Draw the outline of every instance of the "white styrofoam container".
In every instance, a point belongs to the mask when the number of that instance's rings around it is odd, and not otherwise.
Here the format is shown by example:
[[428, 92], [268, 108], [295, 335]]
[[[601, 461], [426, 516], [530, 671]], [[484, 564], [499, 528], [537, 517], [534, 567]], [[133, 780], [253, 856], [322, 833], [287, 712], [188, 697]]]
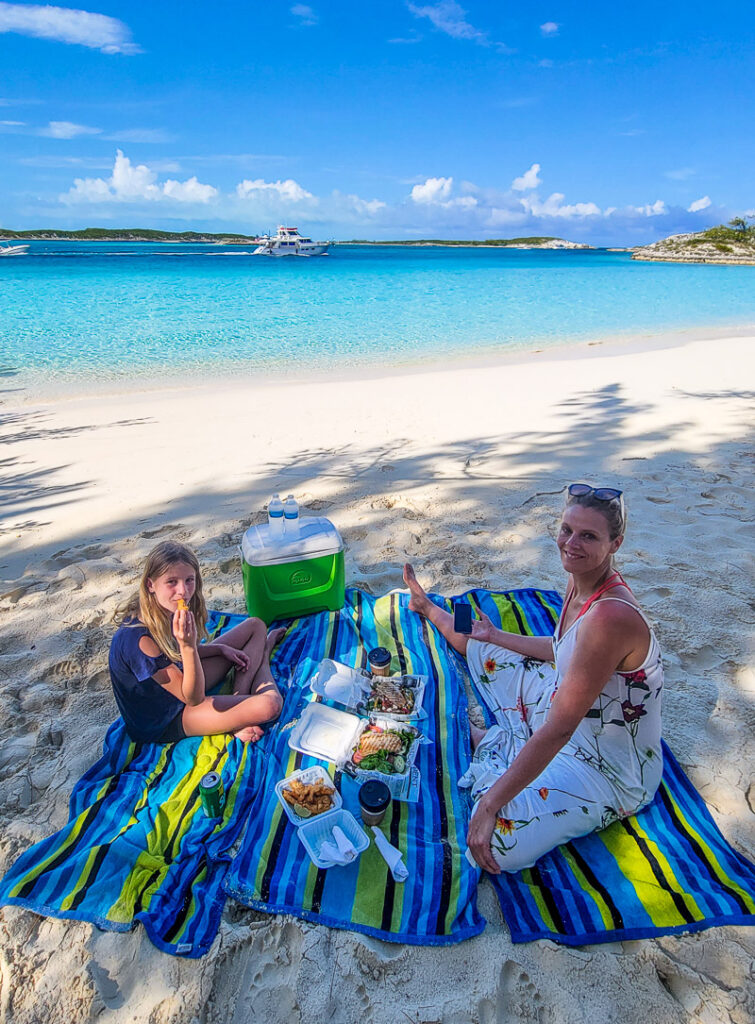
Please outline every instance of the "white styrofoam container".
[[341, 795], [336, 788], [328, 772], [320, 764], [296, 771], [278, 782], [275, 787], [275, 791], [289, 820], [298, 828], [313, 818], [302, 818], [297, 815], [293, 808], [285, 799], [282, 791], [289, 788], [292, 781], [299, 780], [304, 784], [312, 784], [321, 778], [333, 791], [331, 798], [332, 808], [313, 817], [319, 817], [341, 807], [343, 802]]
[[346, 761], [357, 737], [367, 724], [364, 719], [317, 702], [306, 704], [298, 721], [291, 731], [288, 742], [290, 748], [309, 755], [340, 765]]
[[411, 721], [426, 717], [422, 707], [426, 683], [426, 676], [410, 675], [373, 678], [371, 674], [361, 669], [349, 667], [331, 659], [323, 659], [310, 683], [310, 688], [315, 694], [356, 711], [365, 716], [370, 714], [366, 707], [373, 683], [384, 679], [398, 685], [406, 685], [412, 689], [414, 696], [414, 706], [411, 712], [404, 714], [389, 712], [379, 712], [399, 721]]
[[[338, 826], [355, 847], [358, 857], [369, 845], [370, 840], [353, 815], [341, 807], [317, 816], [299, 827], [296, 833], [316, 867], [325, 868], [336, 866], [333, 861], [323, 859], [320, 853], [323, 843], [327, 841], [333, 842], [333, 826]], [[350, 863], [357, 863], [356, 859]]]

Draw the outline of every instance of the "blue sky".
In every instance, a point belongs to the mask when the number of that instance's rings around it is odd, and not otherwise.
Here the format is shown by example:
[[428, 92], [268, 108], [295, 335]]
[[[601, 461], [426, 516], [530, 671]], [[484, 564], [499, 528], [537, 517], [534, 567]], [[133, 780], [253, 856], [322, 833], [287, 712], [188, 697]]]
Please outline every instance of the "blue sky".
[[293, 222], [317, 238], [481, 238], [547, 234], [598, 244], [637, 244], [680, 231], [697, 230], [755, 209], [754, 21], [750, 1], [593, 3], [558, 0], [518, 4], [446, 0], [313, 0], [307, 4], [263, 0], [89, 2], [82, 8], [0, 2], [0, 225], [8, 228], [122, 226], [254, 232]]

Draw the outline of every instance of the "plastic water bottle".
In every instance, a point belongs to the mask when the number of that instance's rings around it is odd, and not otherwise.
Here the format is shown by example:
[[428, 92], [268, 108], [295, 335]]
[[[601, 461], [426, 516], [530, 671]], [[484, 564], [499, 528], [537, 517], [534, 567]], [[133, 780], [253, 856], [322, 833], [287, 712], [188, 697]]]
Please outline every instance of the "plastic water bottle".
[[298, 536], [300, 527], [299, 510], [298, 503], [292, 494], [289, 494], [283, 506], [284, 513], [285, 533], [290, 539], [294, 539]]
[[268, 505], [268, 525], [271, 538], [282, 538], [284, 531], [284, 507], [278, 493], [274, 493]]

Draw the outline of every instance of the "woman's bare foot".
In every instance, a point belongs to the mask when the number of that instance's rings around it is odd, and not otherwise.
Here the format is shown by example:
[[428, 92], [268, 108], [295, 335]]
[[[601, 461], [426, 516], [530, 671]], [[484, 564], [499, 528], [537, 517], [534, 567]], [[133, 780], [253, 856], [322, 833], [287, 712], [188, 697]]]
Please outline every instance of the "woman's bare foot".
[[470, 733], [472, 749], [474, 751], [480, 742], [486, 734], [486, 730], [475, 726], [474, 724], [470, 722]]
[[410, 592], [409, 609], [421, 615], [427, 615], [427, 609], [432, 603], [426, 593], [417, 580], [412, 566], [407, 562], [404, 567], [403, 576], [404, 581]]
[[243, 743], [254, 743], [260, 740], [264, 734], [264, 730], [260, 727], [256, 725], [252, 725], [241, 729], [234, 733], [235, 738], [239, 738]]

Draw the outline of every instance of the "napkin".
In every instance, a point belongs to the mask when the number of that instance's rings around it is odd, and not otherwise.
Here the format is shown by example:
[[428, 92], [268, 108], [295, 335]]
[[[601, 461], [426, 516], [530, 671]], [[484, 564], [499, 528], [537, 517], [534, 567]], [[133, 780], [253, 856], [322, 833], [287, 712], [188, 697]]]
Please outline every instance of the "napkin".
[[357, 850], [339, 826], [334, 826], [332, 830], [333, 843], [327, 840], [322, 843], [319, 853], [322, 860], [330, 860], [336, 865], [344, 865], [352, 862], [357, 856]]
[[372, 832], [374, 833], [376, 846], [389, 868], [393, 877], [396, 882], [405, 882], [408, 877], [408, 870], [403, 862], [401, 851], [391, 845], [377, 826], [372, 826]]

